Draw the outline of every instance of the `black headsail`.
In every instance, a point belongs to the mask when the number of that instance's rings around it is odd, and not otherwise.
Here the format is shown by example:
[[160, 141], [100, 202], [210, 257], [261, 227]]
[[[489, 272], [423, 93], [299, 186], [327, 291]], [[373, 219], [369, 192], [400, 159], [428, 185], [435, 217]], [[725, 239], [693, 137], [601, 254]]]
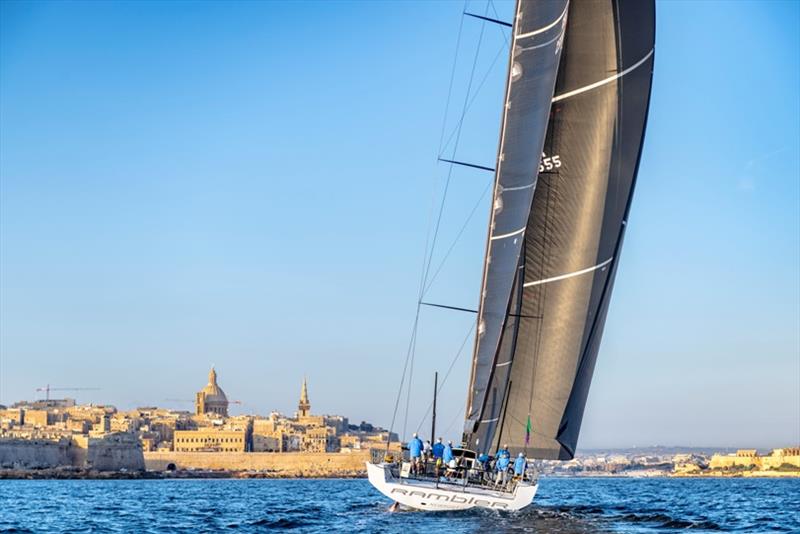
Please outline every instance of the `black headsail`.
[[[655, 9], [653, 0], [596, 0], [569, 4], [563, 48], [537, 183], [524, 236], [523, 253], [517, 258], [513, 292], [509, 292], [505, 319], [485, 390], [488, 394], [476, 427], [464, 436], [470, 445], [482, 451], [502, 443], [536, 458], [569, 459], [573, 457], [611, 293], [639, 163], [649, 102], [654, 54]], [[509, 360], [507, 372], [498, 367]]]
[[500, 370], [507, 375], [508, 369], [497, 365], [498, 350], [505, 331], [509, 329], [507, 322], [509, 303], [515, 279], [538, 173], [539, 157], [544, 142], [547, 120], [554, 91], [567, 12], [568, 0], [540, 1], [518, 0], [516, 5], [495, 178], [495, 183], [485, 261], [466, 418], [465, 433], [470, 435], [486, 422], [483, 413], [493, 413], [498, 409], [505, 391], [489, 390], [494, 375]]

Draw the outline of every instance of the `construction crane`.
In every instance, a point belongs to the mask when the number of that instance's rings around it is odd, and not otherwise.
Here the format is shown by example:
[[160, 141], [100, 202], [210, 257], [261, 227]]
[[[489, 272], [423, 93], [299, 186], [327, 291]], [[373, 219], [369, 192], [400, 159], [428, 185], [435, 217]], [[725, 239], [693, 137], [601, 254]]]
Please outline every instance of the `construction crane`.
[[49, 383], [44, 387], [36, 388], [36, 392], [46, 392], [46, 401], [50, 401], [50, 392], [53, 391], [96, 391], [101, 388], [81, 388], [59, 387], [51, 387]]
[[[175, 398], [167, 398], [162, 400], [162, 402], [179, 403], [195, 403], [195, 400], [191, 400]], [[229, 404], [243, 405], [243, 402], [240, 400], [228, 400]]]

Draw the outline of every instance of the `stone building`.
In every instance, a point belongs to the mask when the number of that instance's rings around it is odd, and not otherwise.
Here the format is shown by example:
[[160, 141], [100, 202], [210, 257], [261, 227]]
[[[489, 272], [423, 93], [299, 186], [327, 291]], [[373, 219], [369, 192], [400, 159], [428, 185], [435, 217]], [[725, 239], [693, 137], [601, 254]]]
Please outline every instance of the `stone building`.
[[739, 450], [734, 454], [723, 455], [721, 454], [714, 454], [711, 459], [709, 466], [712, 469], [737, 469], [764, 470], [774, 470], [784, 468], [800, 468], [800, 448], [787, 448], [773, 449], [769, 455], [762, 456], [758, 455], [756, 449], [747, 449]]
[[33, 409], [29, 410], [25, 410], [25, 423], [35, 427], [45, 427], [52, 423], [53, 417], [49, 415], [48, 411], [43, 409]]
[[286, 431], [278, 426], [278, 419], [276, 414], [271, 414], [269, 418], [264, 418], [258, 417], [253, 420], [253, 452], [286, 452], [289, 445]]
[[770, 455], [762, 457], [761, 458], [762, 469], [776, 469], [787, 468], [800, 469], [800, 447], [794, 447], [792, 448], [785, 448], [773, 449]]
[[196, 394], [195, 411], [196, 415], [211, 414], [226, 417], [228, 416], [228, 408], [229, 402], [224, 392], [217, 383], [217, 375], [213, 366], [209, 373], [209, 380], [207, 385], [200, 391]]
[[215, 428], [202, 429], [189, 431], [174, 431], [174, 444], [173, 449], [177, 452], [244, 452], [248, 450], [247, 443], [247, 434], [246, 430], [230, 430]]
[[740, 449], [734, 454], [723, 455], [714, 453], [708, 466], [712, 469], [747, 468], [761, 468], [761, 459], [757, 454], [756, 449]]

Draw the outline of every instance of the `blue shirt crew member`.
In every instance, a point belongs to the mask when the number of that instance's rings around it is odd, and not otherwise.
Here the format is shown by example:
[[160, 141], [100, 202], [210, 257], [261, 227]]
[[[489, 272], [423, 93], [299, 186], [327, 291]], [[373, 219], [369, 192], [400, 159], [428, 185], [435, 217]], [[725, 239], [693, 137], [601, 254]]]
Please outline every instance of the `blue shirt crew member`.
[[436, 459], [440, 459], [443, 458], [445, 447], [442, 442], [442, 438], [438, 438], [437, 442], [433, 445], [432, 450], [433, 457]]
[[519, 453], [518, 457], [515, 459], [514, 466], [514, 471], [515, 475], [520, 476], [524, 474], [526, 466], [526, 460], [523, 453]]
[[508, 449], [508, 445], [504, 444], [497, 452], [496, 457], [497, 458], [505, 457], [506, 458], [510, 461], [510, 457], [511, 457], [510, 453]]
[[410, 453], [410, 457], [413, 459], [420, 458], [423, 450], [423, 445], [422, 441], [418, 438], [415, 432], [412, 439], [409, 443], [408, 446]]
[[448, 441], [448, 444], [444, 447], [443, 454], [443, 460], [445, 464], [447, 464], [454, 459], [454, 457], [452, 449], [452, 441]]
[[503, 471], [507, 470], [510, 464], [510, 458], [507, 456], [502, 456], [497, 459], [496, 464], [496, 470], [499, 471]]
[[510, 464], [510, 458], [506, 455], [502, 455], [497, 458], [495, 465], [496, 472], [496, 476], [495, 487], [500, 484], [504, 484], [507, 482], [507, 478], [508, 468]]

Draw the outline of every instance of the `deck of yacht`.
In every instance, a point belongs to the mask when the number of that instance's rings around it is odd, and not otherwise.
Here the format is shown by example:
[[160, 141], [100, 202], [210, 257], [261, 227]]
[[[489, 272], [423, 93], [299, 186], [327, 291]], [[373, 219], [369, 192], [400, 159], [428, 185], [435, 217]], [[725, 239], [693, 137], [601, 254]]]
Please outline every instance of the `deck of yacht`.
[[441, 467], [437, 472], [435, 465], [429, 462], [424, 464], [422, 472], [416, 473], [411, 472], [405, 473], [400, 464], [391, 464], [389, 470], [395, 482], [402, 484], [407, 483], [414, 486], [472, 493], [477, 489], [482, 493], [489, 491], [499, 497], [507, 496], [514, 493], [517, 485], [522, 481], [535, 482], [535, 477], [526, 476], [522, 479], [509, 475], [505, 483], [495, 483], [496, 472], [487, 471], [473, 468], [458, 467], [454, 469]]

